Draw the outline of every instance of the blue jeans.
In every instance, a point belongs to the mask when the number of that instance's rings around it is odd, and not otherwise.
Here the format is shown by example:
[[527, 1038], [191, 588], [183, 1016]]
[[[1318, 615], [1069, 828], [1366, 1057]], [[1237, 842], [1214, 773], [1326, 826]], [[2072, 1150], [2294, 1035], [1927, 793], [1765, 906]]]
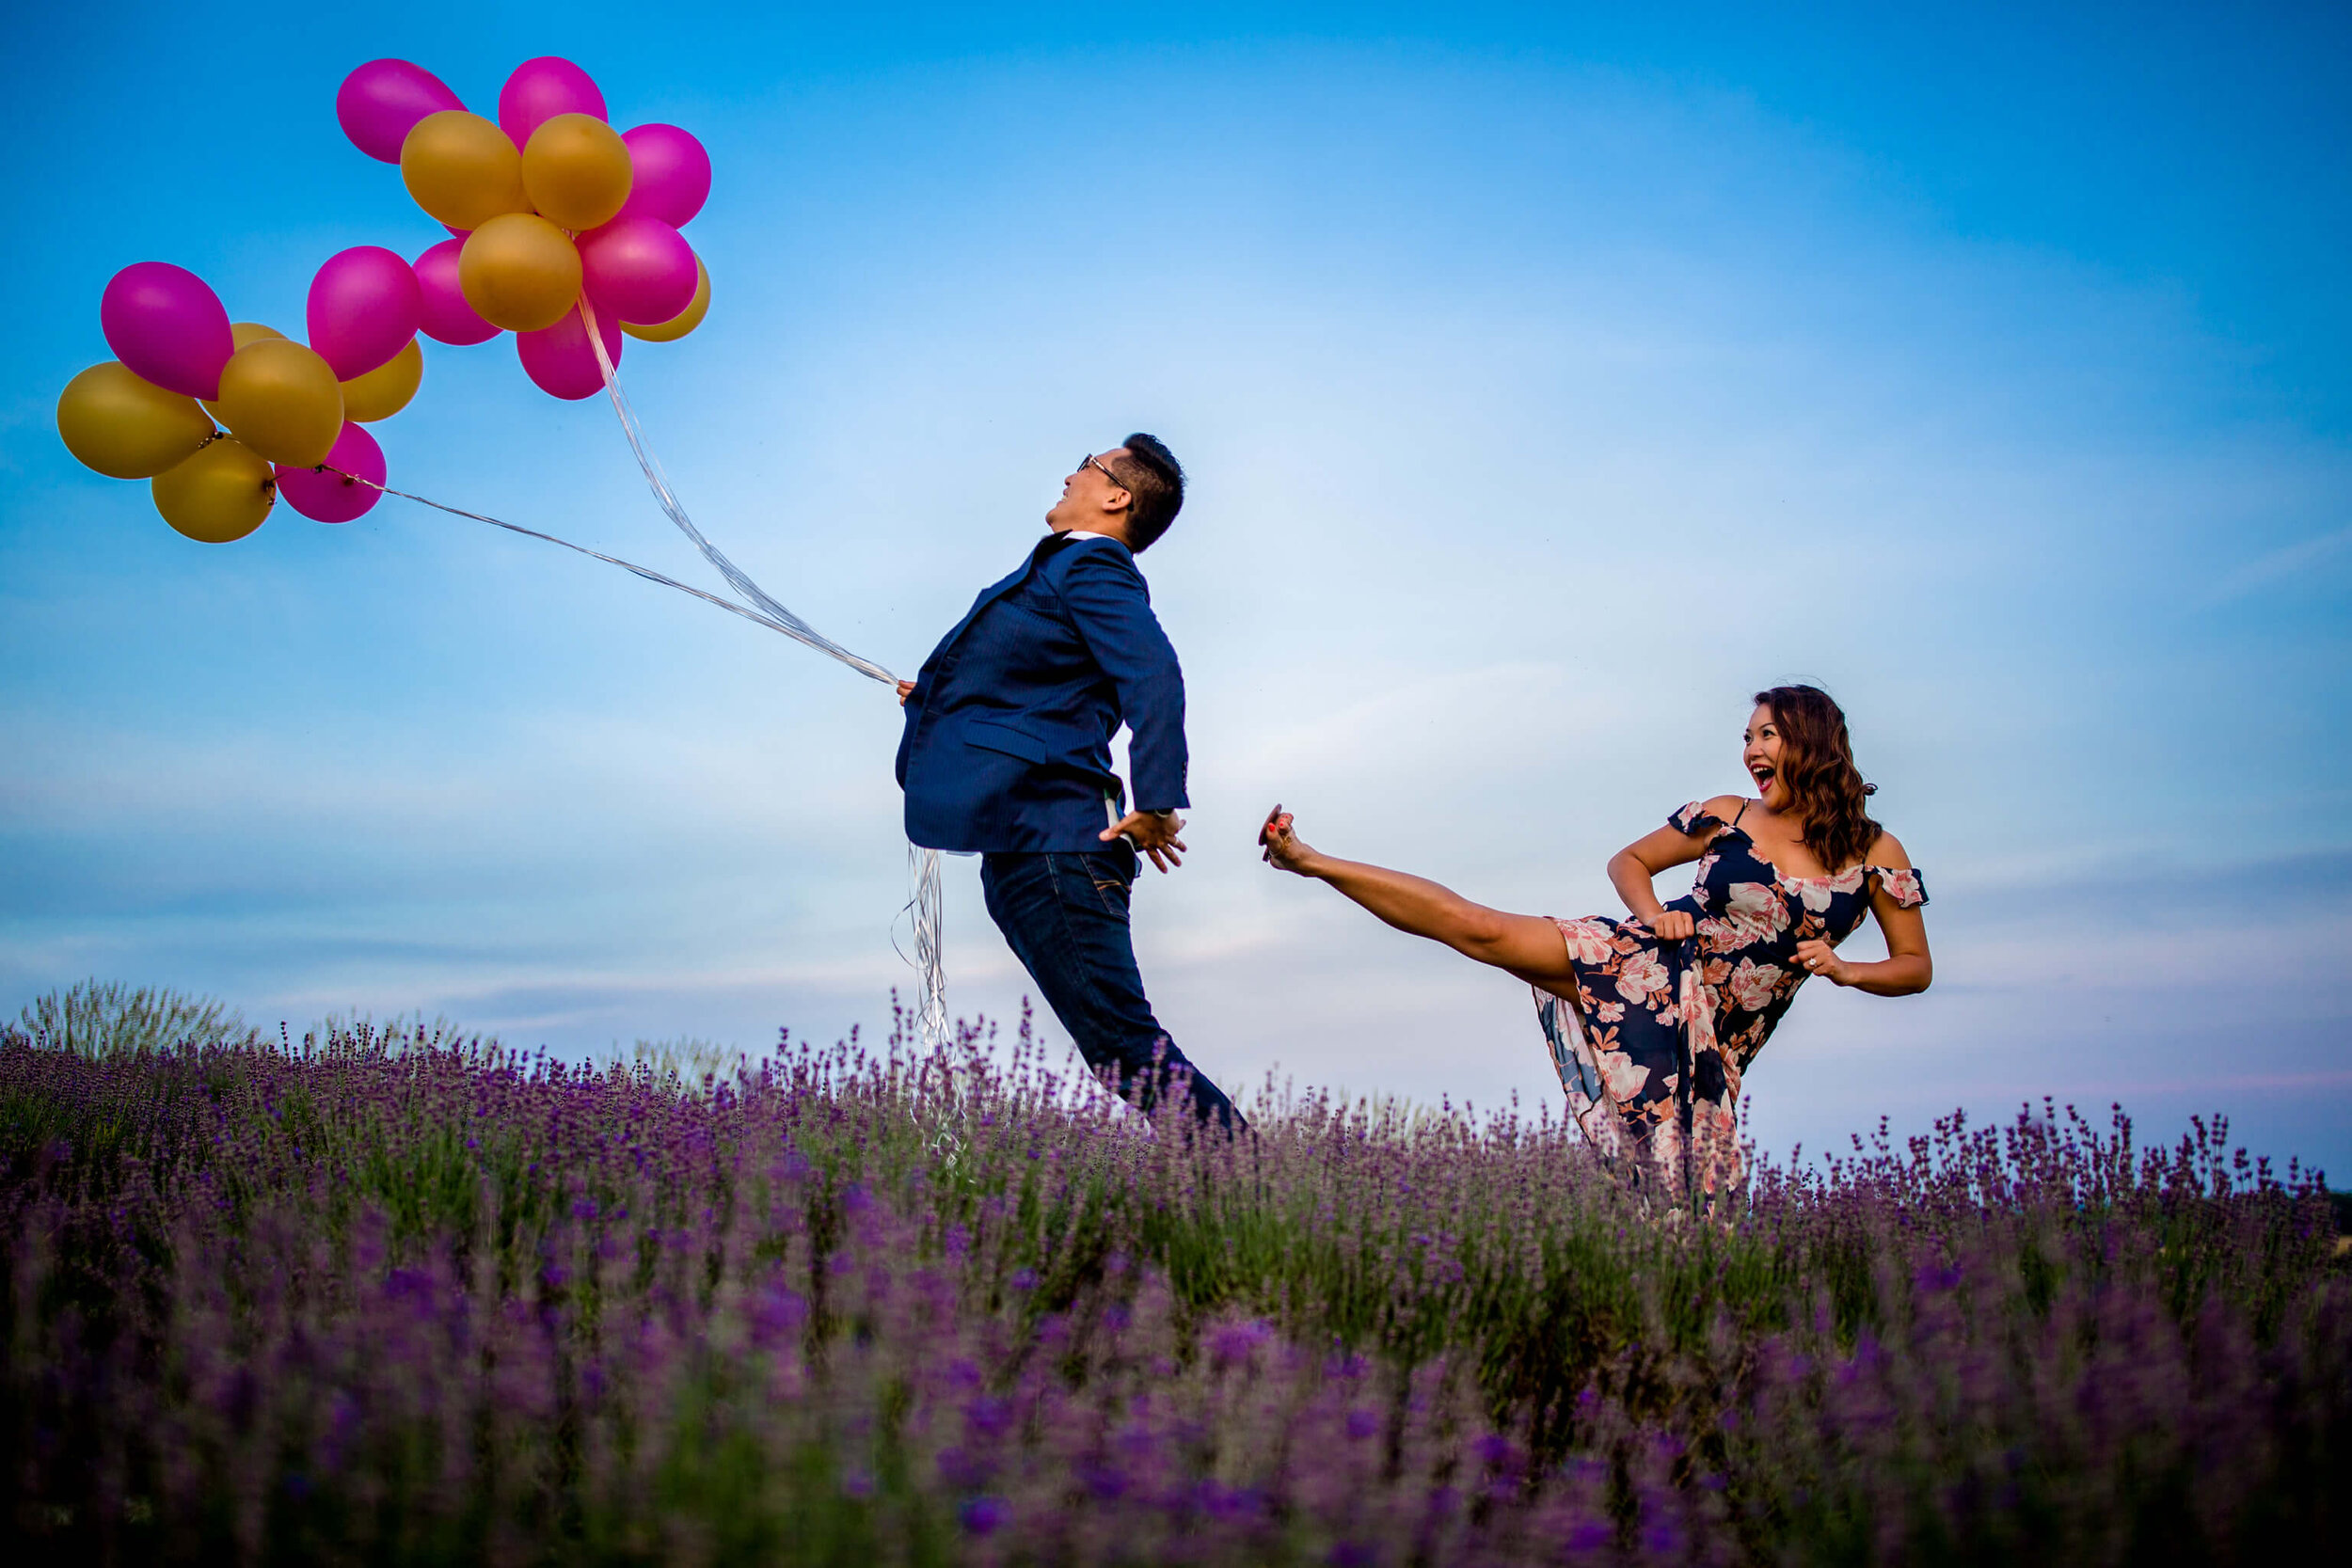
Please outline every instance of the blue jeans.
[[1140, 860], [1133, 847], [1122, 841], [1101, 851], [986, 853], [980, 879], [988, 911], [1091, 1069], [1111, 1073], [1117, 1092], [1149, 1113], [1171, 1088], [1182, 1088], [1195, 1118], [1234, 1131], [1245, 1125], [1226, 1095], [1189, 1063], [1152, 1015], [1134, 955], [1128, 902]]

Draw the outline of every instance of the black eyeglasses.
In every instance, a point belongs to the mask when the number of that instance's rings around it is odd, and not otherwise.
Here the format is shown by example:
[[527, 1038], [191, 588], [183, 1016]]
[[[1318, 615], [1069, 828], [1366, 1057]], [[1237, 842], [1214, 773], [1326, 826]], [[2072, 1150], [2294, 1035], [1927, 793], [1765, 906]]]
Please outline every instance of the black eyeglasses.
[[1104, 474], [1115, 487], [1124, 490], [1133, 495], [1132, 486], [1119, 477], [1093, 455], [1089, 453], [1083, 458], [1081, 467], [1091, 467]]

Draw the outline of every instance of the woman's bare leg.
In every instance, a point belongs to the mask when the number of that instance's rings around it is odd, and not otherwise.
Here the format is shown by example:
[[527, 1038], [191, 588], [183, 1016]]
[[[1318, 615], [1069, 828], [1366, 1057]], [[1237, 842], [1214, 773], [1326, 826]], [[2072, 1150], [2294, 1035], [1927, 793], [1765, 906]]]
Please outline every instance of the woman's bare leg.
[[1393, 927], [1440, 942], [1474, 960], [1502, 969], [1546, 989], [1575, 984], [1564, 937], [1549, 918], [1509, 913], [1474, 903], [1438, 883], [1404, 872], [1340, 859], [1316, 852], [1295, 835], [1291, 816], [1275, 807], [1259, 839], [1267, 862], [1280, 869], [1326, 882]]

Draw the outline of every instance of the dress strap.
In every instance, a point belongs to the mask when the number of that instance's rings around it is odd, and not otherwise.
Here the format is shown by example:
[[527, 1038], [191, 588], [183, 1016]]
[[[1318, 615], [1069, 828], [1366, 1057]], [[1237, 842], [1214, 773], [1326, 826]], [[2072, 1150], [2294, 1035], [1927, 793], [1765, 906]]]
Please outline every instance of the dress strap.
[[1740, 820], [1743, 816], [1747, 805], [1751, 802], [1743, 799], [1730, 825], [1734, 829], [1738, 828]]

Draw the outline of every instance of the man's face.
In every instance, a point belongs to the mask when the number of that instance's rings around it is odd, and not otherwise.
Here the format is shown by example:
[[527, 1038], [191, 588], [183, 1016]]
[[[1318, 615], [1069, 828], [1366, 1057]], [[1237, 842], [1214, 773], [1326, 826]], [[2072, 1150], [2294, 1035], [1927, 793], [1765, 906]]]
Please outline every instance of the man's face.
[[1050, 529], [1057, 533], [1073, 531], [1110, 531], [1122, 522], [1132, 502], [1132, 495], [1104, 470], [1115, 470], [1126, 452], [1123, 447], [1090, 456], [1066, 477], [1060, 497], [1045, 516]]

